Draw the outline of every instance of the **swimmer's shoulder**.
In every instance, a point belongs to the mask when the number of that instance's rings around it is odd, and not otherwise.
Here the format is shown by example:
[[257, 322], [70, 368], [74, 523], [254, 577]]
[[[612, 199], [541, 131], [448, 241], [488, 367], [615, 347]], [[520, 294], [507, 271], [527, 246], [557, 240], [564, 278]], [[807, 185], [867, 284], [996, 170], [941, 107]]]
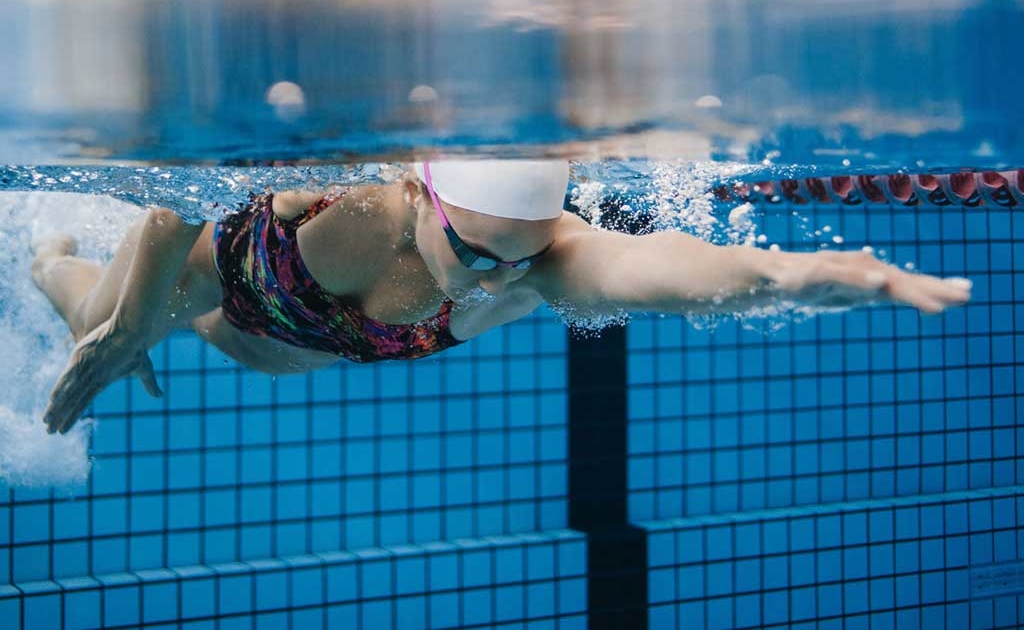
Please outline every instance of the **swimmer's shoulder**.
[[563, 210], [559, 223], [555, 229], [552, 246], [537, 262], [523, 278], [524, 283], [547, 299], [559, 295], [569, 289], [567, 283], [572, 284], [583, 278], [590, 278], [595, 270], [608, 263], [606, 256], [614, 252], [621, 237], [625, 235], [593, 226], [580, 216]]
[[281, 219], [286, 220], [290, 220], [299, 216], [317, 201], [323, 194], [304, 190], [288, 190], [275, 193], [272, 200], [272, 211]]
[[573, 235], [594, 231], [596, 228], [581, 217], [571, 212], [563, 211], [555, 232], [556, 241], [560, 238], [564, 238]]
[[[355, 186], [341, 189], [343, 192], [332, 205], [324, 210], [321, 214], [334, 215], [346, 215], [354, 219], [359, 219], [372, 217], [374, 206], [378, 206], [382, 197], [380, 190], [382, 186]], [[297, 218], [323, 197], [327, 193], [305, 190], [288, 190], [275, 193], [272, 202], [272, 211], [280, 218], [284, 220], [291, 220]]]
[[564, 210], [554, 232], [554, 237], [551, 249], [540, 261], [548, 263], [545, 267], [555, 262], [573, 250], [579, 242], [600, 231], [578, 215], [569, 212]]
[[[388, 269], [394, 258], [393, 239], [381, 186], [356, 186], [348, 189], [336, 202], [299, 228], [297, 232], [298, 245], [305, 265], [317, 282], [331, 293], [338, 295], [356, 295], [364, 293], [372, 287], [382, 271]], [[291, 212], [291, 218], [299, 216], [323, 195], [300, 192], [283, 197], [280, 207], [275, 205], [273, 209], [282, 219], [290, 218], [284, 213]]]

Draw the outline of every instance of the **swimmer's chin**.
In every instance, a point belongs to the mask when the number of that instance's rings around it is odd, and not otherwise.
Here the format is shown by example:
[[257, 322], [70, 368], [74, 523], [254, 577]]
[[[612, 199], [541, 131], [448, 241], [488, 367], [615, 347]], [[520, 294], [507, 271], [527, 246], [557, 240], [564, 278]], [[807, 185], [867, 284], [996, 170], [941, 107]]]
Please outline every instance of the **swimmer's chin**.
[[461, 306], [472, 306], [494, 302], [495, 297], [478, 287], [473, 289], [453, 289], [444, 290], [445, 293], [452, 301]]

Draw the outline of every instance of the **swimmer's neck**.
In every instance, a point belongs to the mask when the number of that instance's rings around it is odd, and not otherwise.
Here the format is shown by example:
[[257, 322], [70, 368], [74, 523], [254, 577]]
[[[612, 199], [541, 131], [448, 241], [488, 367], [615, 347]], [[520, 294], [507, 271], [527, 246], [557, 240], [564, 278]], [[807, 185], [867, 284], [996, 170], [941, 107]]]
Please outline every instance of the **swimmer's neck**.
[[381, 186], [381, 193], [380, 197], [384, 212], [389, 219], [389, 231], [392, 236], [391, 241], [396, 253], [400, 255], [414, 254], [419, 256], [415, 238], [417, 214], [405, 197], [403, 181], [401, 179], [395, 182]]

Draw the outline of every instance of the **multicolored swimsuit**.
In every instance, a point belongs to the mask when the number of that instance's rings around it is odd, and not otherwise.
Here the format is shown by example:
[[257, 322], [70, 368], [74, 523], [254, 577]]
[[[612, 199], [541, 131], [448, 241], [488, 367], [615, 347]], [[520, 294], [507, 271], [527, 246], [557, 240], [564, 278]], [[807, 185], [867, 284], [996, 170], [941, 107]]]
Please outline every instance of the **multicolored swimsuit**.
[[345, 298], [330, 293], [315, 281], [301, 258], [297, 241], [297, 229], [334, 203], [344, 192], [327, 194], [294, 219], [281, 219], [272, 210], [273, 194], [254, 195], [243, 210], [226, 218], [216, 226], [214, 233], [214, 257], [223, 288], [222, 310], [225, 317], [232, 325], [246, 333], [277, 339], [298, 347], [333, 353], [356, 362], [369, 362], [390, 359], [414, 359], [435, 353], [460, 343], [449, 331], [449, 320], [453, 303], [446, 298], [436, 316], [411, 324], [388, 324], [369, 318]]

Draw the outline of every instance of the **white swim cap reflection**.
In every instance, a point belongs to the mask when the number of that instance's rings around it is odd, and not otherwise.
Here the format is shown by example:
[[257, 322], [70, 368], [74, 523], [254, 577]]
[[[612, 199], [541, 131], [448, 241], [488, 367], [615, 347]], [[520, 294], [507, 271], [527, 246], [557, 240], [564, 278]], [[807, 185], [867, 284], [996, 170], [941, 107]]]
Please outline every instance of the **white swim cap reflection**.
[[[442, 161], [429, 163], [434, 191], [440, 199], [451, 205], [478, 213], [496, 217], [527, 220], [541, 220], [558, 218], [561, 214], [569, 178], [569, 165], [567, 161], [555, 160], [475, 160], [471, 161]], [[423, 163], [417, 163], [414, 168], [421, 181], [425, 181]]]

